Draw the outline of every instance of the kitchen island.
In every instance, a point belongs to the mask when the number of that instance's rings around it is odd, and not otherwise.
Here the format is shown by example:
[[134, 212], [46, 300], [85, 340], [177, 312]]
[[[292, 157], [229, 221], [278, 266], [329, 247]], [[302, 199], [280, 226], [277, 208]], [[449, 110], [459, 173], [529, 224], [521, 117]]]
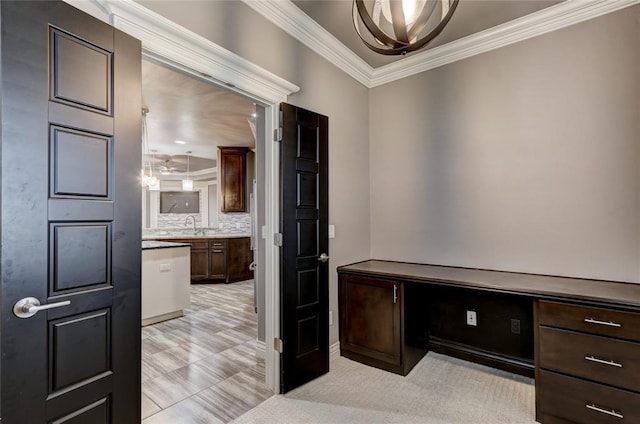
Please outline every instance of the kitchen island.
[[149, 230], [143, 236], [143, 240], [151, 240], [166, 241], [187, 244], [191, 246], [190, 258], [191, 270], [191, 281], [195, 283], [202, 282], [217, 282], [230, 283], [252, 279], [254, 273], [249, 269], [253, 259], [253, 253], [251, 247], [250, 234], [242, 232], [222, 232], [207, 230], [201, 230], [197, 232], [180, 230]]
[[183, 310], [190, 306], [190, 244], [162, 241], [142, 240], [142, 322], [143, 326], [183, 316]]

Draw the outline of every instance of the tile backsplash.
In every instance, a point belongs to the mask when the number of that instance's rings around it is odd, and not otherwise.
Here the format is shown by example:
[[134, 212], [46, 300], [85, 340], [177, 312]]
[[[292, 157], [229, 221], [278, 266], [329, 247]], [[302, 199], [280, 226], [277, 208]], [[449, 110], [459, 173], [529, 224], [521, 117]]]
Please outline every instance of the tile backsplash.
[[239, 230], [243, 232], [247, 233], [251, 231], [251, 217], [249, 213], [219, 213], [218, 216], [219, 229], [222, 225], [221, 231], [234, 231]]

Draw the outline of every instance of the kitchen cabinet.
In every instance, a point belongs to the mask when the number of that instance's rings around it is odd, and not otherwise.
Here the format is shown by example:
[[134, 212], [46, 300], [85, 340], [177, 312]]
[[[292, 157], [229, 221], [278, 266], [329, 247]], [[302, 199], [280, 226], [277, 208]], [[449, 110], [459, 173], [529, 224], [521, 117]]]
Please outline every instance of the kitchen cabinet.
[[210, 241], [210, 251], [209, 255], [210, 261], [210, 267], [209, 278], [217, 280], [226, 280], [227, 276], [227, 239], [218, 239]]
[[247, 154], [250, 148], [244, 147], [218, 147], [220, 152], [220, 158], [219, 162], [220, 170], [220, 178], [219, 187], [221, 195], [221, 212], [227, 213], [232, 212], [247, 212], [246, 192]]
[[250, 237], [212, 238], [198, 237], [199, 238], [162, 239], [167, 241], [187, 243], [191, 245], [191, 282], [220, 282], [229, 283], [252, 279], [254, 273], [248, 269], [253, 259], [253, 253], [250, 249]]
[[205, 280], [209, 278], [208, 263], [208, 249], [206, 241], [196, 240], [180, 240], [183, 242], [191, 244], [191, 255], [190, 259], [191, 265], [191, 279], [194, 281]]

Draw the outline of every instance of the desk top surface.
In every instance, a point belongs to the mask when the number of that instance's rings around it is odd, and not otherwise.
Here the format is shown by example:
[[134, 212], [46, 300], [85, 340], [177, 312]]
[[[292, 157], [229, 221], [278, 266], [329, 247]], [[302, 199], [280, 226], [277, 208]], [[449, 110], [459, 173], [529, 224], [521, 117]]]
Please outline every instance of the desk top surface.
[[590, 302], [640, 309], [640, 284], [598, 280], [552, 276], [456, 267], [408, 263], [377, 260], [369, 260], [362, 262], [338, 267], [338, 272], [365, 274], [373, 276], [381, 276], [415, 282], [435, 283], [459, 287], [533, 296], [541, 298]]

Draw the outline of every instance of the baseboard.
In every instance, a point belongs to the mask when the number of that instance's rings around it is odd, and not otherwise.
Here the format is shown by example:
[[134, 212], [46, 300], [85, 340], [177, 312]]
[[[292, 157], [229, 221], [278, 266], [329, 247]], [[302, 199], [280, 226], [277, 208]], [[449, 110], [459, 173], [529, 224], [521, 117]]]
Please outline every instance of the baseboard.
[[466, 345], [441, 339], [431, 338], [429, 350], [439, 353], [476, 363], [532, 378], [534, 377], [534, 367], [533, 360], [512, 357], [482, 350]]
[[332, 361], [340, 357], [340, 342], [338, 341], [330, 345], [329, 350], [330, 361]]
[[258, 357], [262, 358], [266, 358], [266, 344], [264, 341], [256, 340], [255, 344], [256, 354]]
[[183, 310], [178, 310], [180, 311], [176, 311], [156, 316], [143, 319], [141, 323], [143, 327], [146, 326], [162, 322], [168, 320], [178, 318], [184, 316]]

